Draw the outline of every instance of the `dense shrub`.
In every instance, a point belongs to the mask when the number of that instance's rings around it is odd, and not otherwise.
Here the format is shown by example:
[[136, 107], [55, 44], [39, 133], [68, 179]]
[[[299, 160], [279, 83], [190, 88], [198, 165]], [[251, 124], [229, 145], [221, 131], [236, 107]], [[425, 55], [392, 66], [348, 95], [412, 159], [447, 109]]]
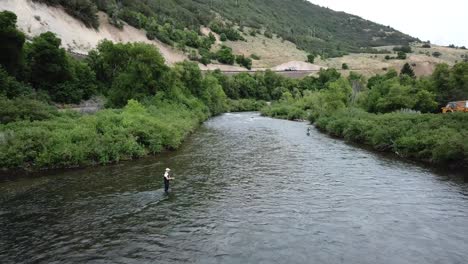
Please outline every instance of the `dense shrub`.
[[422, 46], [422, 48], [431, 48], [431, 47], [430, 43], [424, 43]]
[[412, 53], [412, 48], [410, 46], [406, 45], [405, 46], [401, 46], [395, 47], [392, 49], [396, 52], [411, 53]]
[[96, 164], [101, 164], [139, 157], [147, 154], [160, 152], [164, 148], [177, 148], [186, 136], [207, 116], [198, 114], [202, 109], [190, 109], [182, 104], [162, 100], [155, 98], [150, 105], [143, 105], [135, 101], [129, 101], [128, 105], [121, 111], [107, 110], [99, 112], [95, 115], [79, 116], [59, 116], [48, 120], [31, 122], [27, 121], [15, 122], [0, 126], [1, 141], [0, 148], [0, 168], [16, 168], [71, 167]]
[[15, 76], [19, 74], [22, 68], [23, 52], [23, 46], [25, 42], [25, 35], [16, 28], [17, 16], [13, 13], [9, 11], [2, 11], [0, 14], [0, 57], [0, 65], [10, 74], [15, 75]]
[[5, 96], [9, 98], [12, 98], [18, 96], [23, 96], [28, 95], [33, 93], [33, 91], [31, 87], [25, 84], [18, 82], [16, 78], [12, 76], [10, 76], [0, 65], [0, 96]]
[[7, 124], [7, 123], [25, 120], [28, 121], [32, 121], [49, 119], [53, 117], [59, 115], [56, 109], [48, 104], [28, 97], [17, 97], [13, 99], [9, 99], [0, 96], [0, 124]]
[[460, 62], [455, 65], [451, 68], [446, 64], [438, 64], [431, 78], [433, 87], [437, 95], [437, 101], [440, 106], [445, 106], [449, 102], [454, 101], [467, 100], [468, 96], [468, 62]]
[[407, 54], [405, 52], [401, 51], [400, 50], [397, 54], [397, 59], [404, 60], [407, 58]]
[[436, 51], [432, 53], [432, 56], [438, 58], [443, 55], [441, 54], [443, 53], [441, 53], [437, 51]]
[[232, 25], [227, 25], [224, 23], [220, 21], [215, 21], [210, 24], [210, 29], [214, 32], [220, 35], [222, 41], [230, 40], [233, 41], [244, 40], [244, 39], [238, 30], [234, 29]]
[[[420, 115], [416, 114], [396, 113], [381, 115], [370, 114], [358, 109], [339, 111], [332, 115], [321, 117], [316, 121], [316, 125], [327, 132], [345, 138], [345, 139], [370, 145], [379, 150], [392, 151], [404, 157], [427, 161], [434, 163], [457, 163], [466, 167], [468, 158], [468, 145], [464, 139], [468, 136], [467, 132], [468, 116], [462, 113], [451, 115], [438, 115], [430, 114]], [[338, 130], [333, 128], [338, 126], [342, 128]]]
[[402, 75], [406, 75], [412, 78], [416, 77], [415, 76], [414, 70], [413, 69], [409, 63], [405, 63], [401, 70], [400, 74]]
[[234, 64], [235, 59], [235, 55], [233, 55], [232, 50], [232, 49], [226, 46], [222, 46], [216, 53], [216, 57], [218, 61], [222, 63], [231, 65]]
[[316, 55], [314, 54], [308, 54], [307, 57], [307, 62], [308, 62], [313, 64], [315, 60]]
[[89, 64], [96, 73], [97, 80], [101, 83], [101, 87], [107, 87], [103, 92], [109, 96], [109, 105], [115, 107], [123, 107], [129, 99], [136, 99], [140, 100], [147, 96], [155, 95], [157, 91], [161, 90], [165, 87], [170, 86], [165, 76], [168, 70], [163, 58], [159, 51], [149, 44], [137, 43], [121, 43], [115, 44], [109, 41], [104, 41], [98, 45], [96, 50], [92, 52], [88, 58]]
[[236, 63], [237, 63], [242, 66], [250, 70], [252, 67], [252, 59], [249, 58], [244, 56], [245, 55], [237, 55], [236, 58]]

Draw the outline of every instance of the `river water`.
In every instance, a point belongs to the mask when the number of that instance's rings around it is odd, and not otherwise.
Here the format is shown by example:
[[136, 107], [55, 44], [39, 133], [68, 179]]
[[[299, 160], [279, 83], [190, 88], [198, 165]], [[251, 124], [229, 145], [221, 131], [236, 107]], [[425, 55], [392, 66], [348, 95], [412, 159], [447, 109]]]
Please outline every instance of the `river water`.
[[[176, 151], [141, 160], [103, 167], [51, 173], [38, 176], [3, 178], [0, 182], [0, 263], [276, 263], [468, 263], [468, 183], [459, 175], [441, 172], [362, 149], [322, 134], [313, 129], [310, 136], [306, 135], [307, 124], [260, 117], [257, 113], [224, 114], [207, 122]], [[162, 175], [166, 167], [172, 168], [175, 178], [170, 195], [164, 195]]]

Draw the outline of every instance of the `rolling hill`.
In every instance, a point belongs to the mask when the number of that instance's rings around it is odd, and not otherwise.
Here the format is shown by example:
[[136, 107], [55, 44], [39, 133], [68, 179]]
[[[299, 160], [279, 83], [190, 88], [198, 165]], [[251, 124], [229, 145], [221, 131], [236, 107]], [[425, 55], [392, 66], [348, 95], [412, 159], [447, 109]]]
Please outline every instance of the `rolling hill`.
[[190, 44], [191, 40], [187, 34], [178, 38], [174, 38], [173, 34], [180, 34], [179, 30], [191, 30], [198, 33], [201, 26], [211, 27], [216, 33], [225, 34], [229, 40], [241, 40], [245, 39], [236, 30], [252, 35], [259, 33], [271, 38], [274, 33], [283, 39], [296, 44], [298, 48], [309, 53], [314, 53], [329, 57], [339, 56], [352, 52], [358, 52], [371, 47], [390, 45], [403, 45], [417, 40], [388, 26], [380, 25], [353, 15], [318, 6], [303, 0], [178, 0], [171, 1], [163, 0], [79, 0], [75, 1], [53, 0], [34, 0], [53, 5], [62, 5], [68, 13], [80, 19], [88, 26], [97, 28], [99, 24], [97, 9], [107, 12], [114, 24], [119, 25], [120, 19], [135, 27], [146, 29], [151, 35], [169, 44], [182, 43], [187, 46], [198, 47]]

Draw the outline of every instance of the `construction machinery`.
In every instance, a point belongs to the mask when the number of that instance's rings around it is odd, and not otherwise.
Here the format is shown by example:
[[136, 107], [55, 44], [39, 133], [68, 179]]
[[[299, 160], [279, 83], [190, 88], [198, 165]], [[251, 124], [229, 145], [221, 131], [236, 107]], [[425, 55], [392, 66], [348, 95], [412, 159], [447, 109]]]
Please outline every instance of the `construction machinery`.
[[463, 112], [468, 112], [468, 99], [467, 101], [463, 101], [449, 102], [446, 107], [443, 107], [442, 110], [443, 113]]

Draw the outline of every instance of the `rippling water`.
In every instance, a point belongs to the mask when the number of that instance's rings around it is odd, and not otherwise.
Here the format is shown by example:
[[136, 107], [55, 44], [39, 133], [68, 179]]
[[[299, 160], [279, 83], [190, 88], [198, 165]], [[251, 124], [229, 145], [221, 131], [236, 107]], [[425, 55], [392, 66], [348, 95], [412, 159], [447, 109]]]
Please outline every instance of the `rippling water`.
[[[53, 263], [268, 263], [468, 263], [468, 184], [450, 174], [435, 172], [417, 165], [390, 158], [349, 145], [313, 130], [309, 137], [305, 133], [307, 124], [264, 118], [254, 113], [225, 114], [207, 122], [184, 145], [182, 149], [153, 158], [104, 167], [79, 170], [32, 177], [4, 179], [0, 184], [0, 263]], [[162, 175], [165, 167], [172, 167], [176, 177], [171, 194], [167, 196], [163, 193]]]

